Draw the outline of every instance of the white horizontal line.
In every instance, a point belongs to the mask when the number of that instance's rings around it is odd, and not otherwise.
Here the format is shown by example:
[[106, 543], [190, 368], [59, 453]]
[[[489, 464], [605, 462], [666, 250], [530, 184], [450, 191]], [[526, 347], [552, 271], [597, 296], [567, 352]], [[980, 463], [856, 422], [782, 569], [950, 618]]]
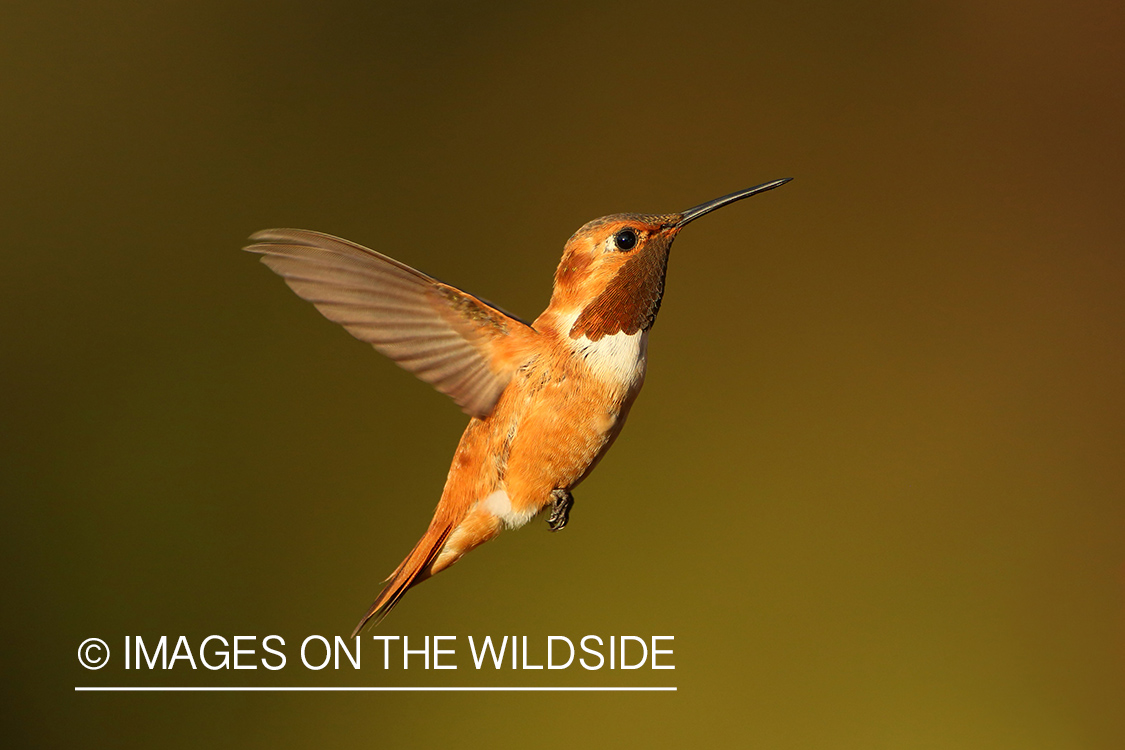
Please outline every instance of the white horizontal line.
[[75, 686], [75, 692], [475, 692], [638, 692], [677, 691], [677, 687], [639, 687], [619, 686], [599, 687], [549, 686], [438, 686], [434, 687], [414, 686], [340, 686], [336, 687], [302, 686], [201, 686]]

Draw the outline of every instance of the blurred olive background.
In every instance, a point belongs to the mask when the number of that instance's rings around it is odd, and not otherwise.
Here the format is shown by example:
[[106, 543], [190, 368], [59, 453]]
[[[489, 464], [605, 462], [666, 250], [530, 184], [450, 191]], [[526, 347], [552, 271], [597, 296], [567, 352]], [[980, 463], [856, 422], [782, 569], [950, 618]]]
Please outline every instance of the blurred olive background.
[[[27, 747], [683, 746], [691, 741], [751, 747], [1114, 748], [1125, 746], [1125, 241], [1125, 12], [1118, 2], [578, 3], [563, 7], [427, 2], [233, 3], [200, 1], [158, 3], [19, 3], [6, 7], [0, 34], [3, 404], [5, 734]], [[296, 661], [300, 638], [347, 633], [428, 522], [465, 420], [454, 405], [330, 323], [240, 248], [251, 231], [279, 225], [318, 229], [362, 242], [532, 319], [546, 304], [563, 241], [586, 220], [615, 211], [672, 211], [785, 175], [795, 182], [694, 223], [675, 243], [662, 315], [651, 339], [648, 382], [620, 442], [581, 489], [568, 530], [552, 536], [541, 519], [484, 547], [408, 596], [377, 633], [460, 636], [459, 671], [383, 670], [370, 641], [362, 673], [307, 672]], [[465, 635], [675, 635], [674, 671], [473, 671]], [[291, 663], [283, 672], [124, 672], [122, 637], [271, 635], [284, 635]], [[74, 694], [74, 685], [677, 685], [674, 694]], [[110, 667], [90, 673], [75, 663], [77, 643], [94, 635], [116, 648]]]

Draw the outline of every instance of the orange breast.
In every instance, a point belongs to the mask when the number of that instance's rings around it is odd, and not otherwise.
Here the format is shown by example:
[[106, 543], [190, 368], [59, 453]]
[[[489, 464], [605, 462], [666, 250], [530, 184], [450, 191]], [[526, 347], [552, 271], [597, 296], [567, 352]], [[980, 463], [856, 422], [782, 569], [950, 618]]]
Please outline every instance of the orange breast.
[[503, 526], [519, 527], [550, 503], [554, 489], [572, 489], [589, 474], [617, 437], [644, 380], [644, 333], [635, 334], [642, 339], [622, 341], [608, 335], [596, 342], [554, 333], [556, 327], [546, 325], [535, 354], [513, 377], [487, 420], [472, 419], [461, 438], [431, 530], [454, 528], [431, 572], [445, 568], [472, 548], [495, 536]]

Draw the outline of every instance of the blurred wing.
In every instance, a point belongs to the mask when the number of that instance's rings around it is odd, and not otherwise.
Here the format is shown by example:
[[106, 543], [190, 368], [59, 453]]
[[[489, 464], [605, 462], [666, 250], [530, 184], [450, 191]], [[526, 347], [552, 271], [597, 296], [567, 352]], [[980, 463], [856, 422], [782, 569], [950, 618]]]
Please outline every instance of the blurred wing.
[[313, 303], [325, 317], [342, 325], [350, 334], [367, 343], [457, 402], [467, 414], [481, 418], [488, 416], [519, 362], [513, 361], [510, 335], [533, 329], [526, 323], [477, 298], [367, 248], [326, 234], [296, 229], [271, 229], [253, 234], [247, 251], [263, 255], [261, 261], [281, 276], [299, 296]]

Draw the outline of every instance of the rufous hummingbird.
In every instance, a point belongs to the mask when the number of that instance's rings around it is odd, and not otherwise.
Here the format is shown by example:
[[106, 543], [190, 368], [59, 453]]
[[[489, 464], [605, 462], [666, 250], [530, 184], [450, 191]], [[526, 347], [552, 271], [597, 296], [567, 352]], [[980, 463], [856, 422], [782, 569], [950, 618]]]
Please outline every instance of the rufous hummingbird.
[[370, 249], [330, 235], [295, 229], [271, 229], [253, 234], [248, 251], [262, 255], [261, 260], [324, 315], [456, 401], [471, 418], [454, 455], [444, 489], [427, 531], [397, 568], [353, 632], [353, 638], [370, 620], [381, 621], [413, 586], [456, 563], [466, 552], [498, 535], [503, 528], [519, 528], [550, 506], [549, 527], [556, 532], [566, 526], [573, 501], [571, 492], [597, 465], [619, 434], [645, 379], [647, 340], [661, 303], [670, 247], [683, 226], [720, 207], [785, 184], [788, 177], [727, 195], [679, 213], [653, 215], [629, 213], [609, 215], [584, 224], [566, 243], [548, 308], [530, 324], [483, 300]]

